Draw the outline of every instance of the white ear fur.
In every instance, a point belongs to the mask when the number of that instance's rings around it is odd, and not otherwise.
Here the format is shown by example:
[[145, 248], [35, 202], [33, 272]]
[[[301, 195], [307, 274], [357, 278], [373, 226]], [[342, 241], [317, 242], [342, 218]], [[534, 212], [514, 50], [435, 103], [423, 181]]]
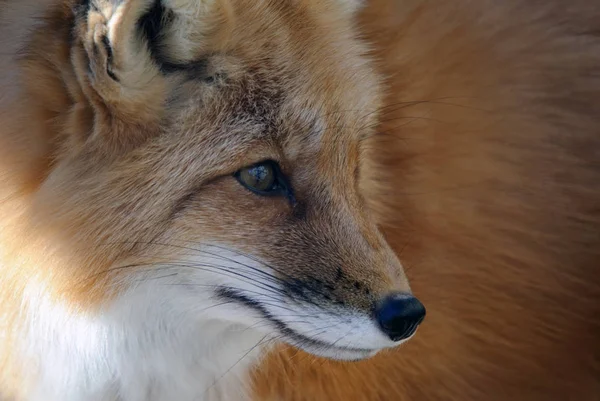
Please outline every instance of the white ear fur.
[[183, 63], [195, 59], [204, 48], [209, 34], [215, 30], [215, 24], [220, 20], [214, 16], [219, 10], [219, 0], [162, 0], [163, 5], [171, 12], [174, 19], [171, 24], [167, 27], [163, 33], [163, 46], [164, 50], [168, 55], [171, 61]]

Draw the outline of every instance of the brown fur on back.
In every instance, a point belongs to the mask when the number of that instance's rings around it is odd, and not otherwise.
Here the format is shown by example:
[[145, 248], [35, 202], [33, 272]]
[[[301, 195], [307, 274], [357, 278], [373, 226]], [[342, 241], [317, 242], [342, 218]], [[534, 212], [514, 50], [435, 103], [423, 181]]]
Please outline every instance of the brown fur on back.
[[373, 0], [362, 19], [379, 56], [381, 69], [388, 75], [390, 88], [378, 136], [372, 144], [371, 175], [364, 183], [386, 229], [387, 237], [407, 267], [413, 289], [428, 307], [428, 319], [413, 342], [360, 364], [344, 364], [322, 361], [290, 349], [274, 353], [258, 374], [258, 399], [300, 401], [345, 400], [352, 401], [375, 400], [545, 401], [552, 400], [595, 401], [600, 397], [600, 90], [600, 4], [590, 1], [413, 1]]

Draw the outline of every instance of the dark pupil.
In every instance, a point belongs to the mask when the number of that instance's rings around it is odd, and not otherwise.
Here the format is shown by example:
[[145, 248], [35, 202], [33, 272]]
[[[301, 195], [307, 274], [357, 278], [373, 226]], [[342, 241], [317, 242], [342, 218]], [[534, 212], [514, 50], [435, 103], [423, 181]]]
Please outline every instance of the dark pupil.
[[268, 178], [270, 171], [267, 167], [263, 165], [258, 165], [260, 166], [256, 166], [249, 169], [248, 174], [254, 178], [254, 183], [252, 184], [256, 185], [261, 186], [261, 183], [267, 178]]
[[240, 178], [244, 184], [256, 190], [263, 191], [270, 191], [272, 187], [275, 182], [275, 177], [273, 167], [267, 164], [261, 164], [253, 166], [241, 171], [239, 179]]

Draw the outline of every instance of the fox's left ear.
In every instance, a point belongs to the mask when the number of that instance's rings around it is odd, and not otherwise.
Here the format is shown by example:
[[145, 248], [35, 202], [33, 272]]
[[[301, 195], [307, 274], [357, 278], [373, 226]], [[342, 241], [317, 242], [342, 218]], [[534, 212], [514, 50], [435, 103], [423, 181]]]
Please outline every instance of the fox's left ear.
[[223, 37], [231, 23], [229, 17], [232, 13], [227, 0], [89, 0], [73, 8], [74, 16], [72, 63], [81, 91], [93, 108], [93, 131], [96, 138], [110, 144], [136, 143], [159, 128], [168, 95], [168, 83], [165, 72], [168, 68], [175, 68], [197, 59]]

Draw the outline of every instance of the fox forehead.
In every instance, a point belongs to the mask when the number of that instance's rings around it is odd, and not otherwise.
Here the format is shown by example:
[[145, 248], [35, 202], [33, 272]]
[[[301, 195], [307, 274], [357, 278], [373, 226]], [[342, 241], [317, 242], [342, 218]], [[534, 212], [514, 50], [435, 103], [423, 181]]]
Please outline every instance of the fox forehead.
[[[171, 109], [166, 113], [170, 118], [175, 131], [193, 131], [212, 125], [220, 128], [217, 139], [229, 146], [231, 151], [256, 148], [257, 141], [270, 147], [274, 157], [281, 157], [291, 163], [304, 157], [317, 157], [318, 153], [330, 155], [355, 144], [362, 136], [367, 135], [374, 123], [380, 100], [379, 79], [365, 56], [366, 48], [354, 38], [345, 18], [339, 18], [335, 9], [316, 13], [314, 5], [304, 8], [301, 1], [283, 6], [275, 2], [259, 1], [236, 6], [234, 21], [221, 24], [233, 27], [226, 35], [215, 35], [215, 42], [203, 42], [200, 50], [190, 46], [190, 58], [181, 64], [182, 52], [176, 53], [180, 69], [173, 74], [179, 77], [168, 103]], [[160, 51], [160, 57], [169, 58], [168, 49]]]
[[[260, 67], [253, 67], [248, 60], [233, 56], [215, 55], [200, 61], [201, 68], [193, 67], [182, 73], [185, 77], [170, 100], [170, 125], [176, 133], [204, 131], [204, 135], [214, 136], [214, 140], [226, 145], [232, 156], [254, 152], [254, 158], [273, 158], [283, 163], [307, 162], [322, 159], [330, 163], [355, 161], [357, 153], [355, 149], [372, 128], [378, 103], [376, 79], [369, 69], [363, 72], [360, 68], [344, 69], [330, 65], [324, 66], [320, 76], [314, 73], [298, 74], [287, 67], [263, 62]], [[299, 59], [294, 68], [309, 70], [318, 66], [304, 67], [305, 60]], [[180, 141], [181, 137], [177, 135], [172, 139]]]

